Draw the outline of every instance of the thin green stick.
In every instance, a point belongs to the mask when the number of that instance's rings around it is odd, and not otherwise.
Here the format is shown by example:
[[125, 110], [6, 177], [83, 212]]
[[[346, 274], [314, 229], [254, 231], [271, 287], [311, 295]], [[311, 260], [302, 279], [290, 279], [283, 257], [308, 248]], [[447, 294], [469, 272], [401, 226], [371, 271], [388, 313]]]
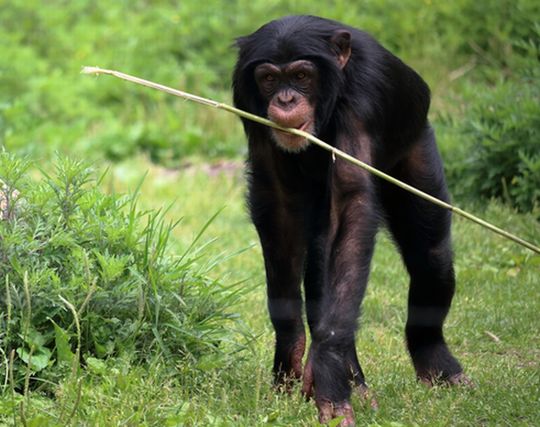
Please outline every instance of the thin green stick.
[[517, 236], [463, 210], [426, 193], [387, 174], [351, 156], [306, 132], [296, 129], [283, 127], [269, 120], [236, 108], [232, 106], [175, 89], [117, 71], [93, 67], [83, 67], [81, 73], [86, 74], [105, 74], [165, 92], [184, 99], [230, 112], [236, 115], [291, 134], [304, 137], [311, 142], [332, 153], [333, 157], [339, 157], [366, 170], [374, 175], [434, 204], [472, 221], [486, 228], [535, 252], [540, 255], [540, 247], [533, 244]]

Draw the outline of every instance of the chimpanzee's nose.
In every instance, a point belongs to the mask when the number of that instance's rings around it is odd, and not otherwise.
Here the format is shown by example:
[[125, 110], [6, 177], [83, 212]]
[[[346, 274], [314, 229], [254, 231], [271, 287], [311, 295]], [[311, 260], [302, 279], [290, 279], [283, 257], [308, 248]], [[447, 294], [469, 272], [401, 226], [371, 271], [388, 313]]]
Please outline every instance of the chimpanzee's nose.
[[295, 102], [295, 98], [294, 94], [290, 91], [285, 91], [283, 92], [278, 94], [278, 101], [280, 105], [284, 107]]

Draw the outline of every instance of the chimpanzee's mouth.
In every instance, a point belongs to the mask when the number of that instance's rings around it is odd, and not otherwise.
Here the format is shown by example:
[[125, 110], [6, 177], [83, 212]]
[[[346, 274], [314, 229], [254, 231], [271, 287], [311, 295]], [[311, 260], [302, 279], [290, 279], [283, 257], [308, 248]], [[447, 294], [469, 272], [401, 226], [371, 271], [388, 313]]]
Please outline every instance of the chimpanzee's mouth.
[[309, 120], [307, 121], [301, 123], [301, 124], [294, 126], [289, 126], [292, 128], [296, 130], [302, 131], [310, 133], [311, 131], [311, 121]]
[[[308, 139], [301, 135], [294, 134], [284, 131], [276, 129], [273, 129], [273, 138], [276, 142], [279, 147], [284, 150], [288, 152], [295, 153], [301, 152], [309, 146], [309, 142]], [[313, 131], [312, 121], [309, 120], [297, 126], [289, 126], [290, 128], [301, 131], [306, 132], [311, 134]]]
[[[307, 132], [310, 132], [311, 122], [312, 124], [311, 120], [307, 120], [296, 125], [295, 124], [281, 123], [277, 121], [274, 121], [278, 124], [284, 128], [288, 128]], [[278, 129], [273, 129], [278, 132], [287, 134], [288, 132]], [[290, 136], [296, 136], [294, 135], [289, 133]]]
[[295, 127], [295, 129], [303, 131], [307, 131], [306, 130], [309, 126], [310, 122], [308, 121], [305, 122], [299, 126]]
[[[302, 124], [294, 125], [287, 125], [283, 124], [281, 125], [282, 127], [301, 131], [308, 132], [309, 132], [310, 122], [311, 121], [307, 121], [305, 122], [300, 123]], [[293, 134], [283, 130], [277, 129], [273, 129], [276, 131], [282, 134], [288, 135], [290, 137], [298, 137], [298, 135]]]

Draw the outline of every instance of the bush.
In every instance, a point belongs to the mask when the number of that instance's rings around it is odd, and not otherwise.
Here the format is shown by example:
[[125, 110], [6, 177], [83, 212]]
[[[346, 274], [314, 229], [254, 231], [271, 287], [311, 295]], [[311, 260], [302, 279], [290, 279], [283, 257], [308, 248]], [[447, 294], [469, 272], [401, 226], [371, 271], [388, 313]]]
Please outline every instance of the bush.
[[219, 356], [220, 345], [226, 336], [230, 340], [230, 321], [235, 317], [225, 311], [237, 294], [229, 287], [207, 277], [207, 270], [194, 262], [201, 252], [193, 244], [182, 256], [174, 257], [168, 251], [170, 233], [175, 225], [166, 223], [160, 211], [138, 212], [136, 194], [128, 196], [108, 195], [101, 192], [91, 170], [81, 162], [58, 158], [55, 173], [36, 183], [26, 179], [29, 164], [6, 153], [0, 153], [1, 204], [0, 237], [0, 349], [3, 356], [1, 377], [7, 376], [7, 358], [14, 356], [14, 385], [19, 388], [28, 372], [36, 380], [55, 380], [82, 357], [87, 364], [96, 359], [124, 355], [137, 362], [150, 361], [160, 354], [166, 361], [195, 360], [202, 356]]
[[470, 93], [466, 96], [470, 101], [470, 106], [458, 127], [464, 141], [449, 166], [450, 181], [454, 183], [454, 194], [463, 197], [498, 198], [509, 203], [521, 211], [536, 211], [540, 206], [540, 88], [538, 84], [540, 73], [537, 60], [540, 55], [540, 26], [536, 26], [537, 37], [533, 41], [516, 43], [524, 54], [514, 59], [514, 68], [508, 78], [500, 80], [495, 86], [479, 88], [479, 86], [469, 87]]

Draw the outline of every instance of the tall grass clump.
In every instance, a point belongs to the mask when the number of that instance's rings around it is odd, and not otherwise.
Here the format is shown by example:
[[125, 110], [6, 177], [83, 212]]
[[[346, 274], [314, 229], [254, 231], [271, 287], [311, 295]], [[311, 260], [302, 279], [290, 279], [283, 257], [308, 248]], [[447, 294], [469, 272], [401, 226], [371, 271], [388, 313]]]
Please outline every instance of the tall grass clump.
[[0, 279], [0, 376], [4, 388], [9, 384], [16, 390], [47, 386], [62, 378], [81, 359], [82, 366], [107, 358], [123, 356], [136, 363], [155, 361], [158, 356], [166, 363], [197, 361], [201, 356], [219, 358], [223, 353], [223, 341], [230, 338], [233, 315], [226, 310], [237, 296], [234, 289], [208, 277], [208, 269], [200, 260], [203, 246], [194, 242], [185, 253], [175, 256], [170, 249], [169, 237], [176, 224], [167, 222], [162, 211], [140, 211], [137, 207], [137, 194], [127, 195], [104, 194], [99, 188], [101, 178], [95, 179], [93, 170], [81, 162], [58, 157], [53, 174], [45, 174], [41, 182], [28, 179], [30, 164], [5, 152], [0, 154]]

